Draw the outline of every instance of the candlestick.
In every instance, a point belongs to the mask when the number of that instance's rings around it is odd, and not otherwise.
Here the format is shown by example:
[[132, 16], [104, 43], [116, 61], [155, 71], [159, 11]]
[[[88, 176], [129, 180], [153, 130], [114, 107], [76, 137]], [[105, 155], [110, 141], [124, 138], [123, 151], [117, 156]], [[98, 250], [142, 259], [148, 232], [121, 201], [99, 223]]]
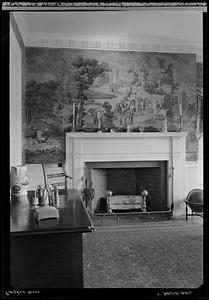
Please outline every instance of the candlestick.
[[156, 104], [154, 100], [153, 103], [153, 117], [155, 121], [156, 106]]
[[97, 113], [98, 127], [99, 132], [101, 129], [101, 116], [102, 112], [101, 111], [101, 107], [99, 107], [98, 111], [97, 109]]
[[73, 130], [74, 132], [75, 124], [75, 101], [73, 104]]
[[163, 122], [164, 128], [164, 132], [167, 132], [167, 120], [165, 116], [164, 120], [164, 124]]
[[179, 103], [179, 113], [182, 117], [182, 105], [183, 104]]
[[180, 115], [180, 132], [182, 130], [183, 126], [183, 115]]

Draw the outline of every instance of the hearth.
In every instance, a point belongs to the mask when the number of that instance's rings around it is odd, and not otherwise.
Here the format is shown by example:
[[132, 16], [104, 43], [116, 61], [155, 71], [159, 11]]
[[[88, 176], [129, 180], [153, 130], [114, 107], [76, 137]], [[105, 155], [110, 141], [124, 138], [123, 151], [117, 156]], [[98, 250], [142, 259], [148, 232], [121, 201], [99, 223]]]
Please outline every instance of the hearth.
[[[129, 196], [141, 195], [143, 190], [148, 190], [147, 211], [158, 211], [167, 210], [169, 205], [168, 201], [167, 190], [168, 179], [167, 168], [167, 161], [149, 161], [141, 162], [137, 161], [127, 162], [122, 162], [118, 161], [116, 162], [85, 162], [85, 174], [87, 181], [92, 183], [95, 193], [94, 197], [91, 204], [91, 212], [100, 212], [99, 204], [103, 202], [107, 195], [107, 191], [111, 191], [113, 196], [116, 195], [123, 195], [124, 202], [132, 201], [134, 198]], [[123, 207], [124, 211], [137, 211], [137, 207], [132, 206]], [[121, 206], [118, 204], [118, 212], [122, 212]], [[138, 212], [142, 210], [138, 208]]]
[[72, 132], [66, 134], [66, 166], [69, 173], [72, 178], [68, 183], [68, 188], [76, 188], [82, 192], [84, 185], [84, 178], [86, 175], [88, 185], [95, 189], [95, 194], [92, 203], [91, 210], [94, 212], [99, 198], [105, 196], [108, 189], [116, 194], [138, 194], [144, 189], [148, 190], [150, 200], [149, 209], [155, 211], [159, 211], [170, 208], [174, 203], [174, 215], [184, 214], [181, 204], [185, 196], [185, 142], [186, 132], [170, 132], [166, 133], [162, 132], [122, 133], [94, 133]]

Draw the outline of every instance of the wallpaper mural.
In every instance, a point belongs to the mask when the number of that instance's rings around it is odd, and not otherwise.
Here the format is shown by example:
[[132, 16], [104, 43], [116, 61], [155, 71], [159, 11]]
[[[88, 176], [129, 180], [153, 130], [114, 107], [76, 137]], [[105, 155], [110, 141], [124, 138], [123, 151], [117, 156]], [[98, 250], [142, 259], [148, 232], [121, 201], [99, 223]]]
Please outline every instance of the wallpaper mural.
[[25, 135], [26, 163], [55, 162], [64, 162], [65, 132], [76, 131], [138, 131], [164, 131], [166, 122], [168, 132], [181, 130], [188, 131], [187, 148], [187, 159], [191, 160], [195, 159], [197, 147], [196, 139], [197, 117], [197, 74], [196, 56], [192, 54], [182, 54], [124, 51], [36, 48], [30, 47], [26, 49], [26, 92], [25, 96], [26, 130]]

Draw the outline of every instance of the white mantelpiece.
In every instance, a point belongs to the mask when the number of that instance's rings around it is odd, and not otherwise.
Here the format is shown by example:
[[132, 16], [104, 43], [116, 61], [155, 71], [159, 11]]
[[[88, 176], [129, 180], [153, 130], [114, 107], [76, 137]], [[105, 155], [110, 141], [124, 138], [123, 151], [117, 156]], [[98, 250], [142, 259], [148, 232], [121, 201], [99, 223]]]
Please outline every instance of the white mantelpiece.
[[[83, 187], [83, 177], [86, 162], [103, 162], [124, 161], [128, 162], [139, 161], [168, 161], [168, 204], [172, 204], [172, 198], [173, 196], [174, 208], [174, 214], [182, 214], [183, 205], [182, 205], [185, 194], [185, 170], [186, 166], [185, 161], [185, 142], [186, 132], [171, 132], [167, 133], [161, 132], [125, 133], [86, 133], [80, 132], [78, 133], [73, 132], [69, 133], [66, 133], [66, 166], [72, 178], [68, 184], [69, 188], [76, 188], [81, 191]], [[173, 172], [173, 180], [172, 177], [172, 167], [174, 167]]]

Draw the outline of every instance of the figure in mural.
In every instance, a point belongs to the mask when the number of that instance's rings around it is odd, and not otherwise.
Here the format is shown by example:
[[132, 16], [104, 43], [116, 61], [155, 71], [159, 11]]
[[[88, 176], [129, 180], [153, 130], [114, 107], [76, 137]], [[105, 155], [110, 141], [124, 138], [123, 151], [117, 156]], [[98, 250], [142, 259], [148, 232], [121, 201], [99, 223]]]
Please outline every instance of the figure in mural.
[[33, 139], [37, 139], [37, 131], [32, 125], [31, 127], [31, 138]]
[[46, 143], [47, 141], [46, 135], [45, 137], [44, 135], [44, 131], [39, 127], [36, 133], [37, 137], [38, 144], [39, 143]]

